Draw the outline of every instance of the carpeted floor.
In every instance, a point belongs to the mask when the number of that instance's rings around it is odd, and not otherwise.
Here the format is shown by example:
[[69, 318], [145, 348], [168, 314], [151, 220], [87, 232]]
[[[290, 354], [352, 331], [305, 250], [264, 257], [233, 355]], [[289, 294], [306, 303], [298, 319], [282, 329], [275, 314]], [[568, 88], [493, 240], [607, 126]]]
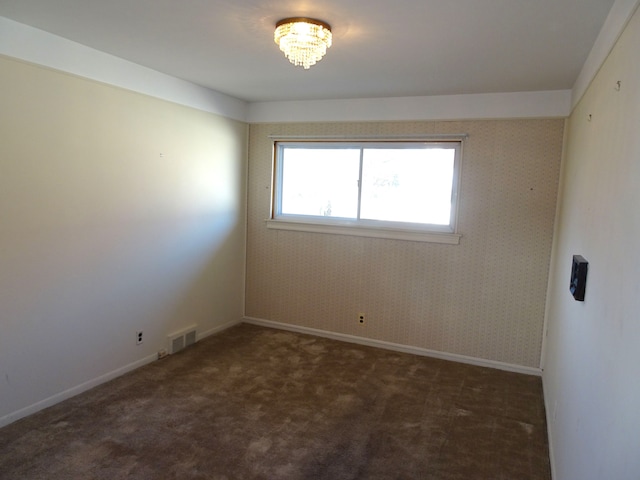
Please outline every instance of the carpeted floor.
[[229, 479], [301, 479], [550, 480], [550, 472], [542, 391], [540, 378], [371, 348], [315, 337], [243, 324], [208, 338], [178, 354], [156, 362], [71, 399], [0, 429], [0, 479], [45, 479]]

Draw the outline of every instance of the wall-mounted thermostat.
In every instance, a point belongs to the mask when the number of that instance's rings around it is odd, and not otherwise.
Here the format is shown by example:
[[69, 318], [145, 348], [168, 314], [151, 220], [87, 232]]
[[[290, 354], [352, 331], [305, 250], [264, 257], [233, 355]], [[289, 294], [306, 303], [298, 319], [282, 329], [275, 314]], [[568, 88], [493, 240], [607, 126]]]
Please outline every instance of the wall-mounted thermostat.
[[588, 263], [585, 258], [580, 255], [573, 255], [570, 284], [570, 291], [576, 301], [584, 301], [586, 284], [586, 280], [588, 268]]

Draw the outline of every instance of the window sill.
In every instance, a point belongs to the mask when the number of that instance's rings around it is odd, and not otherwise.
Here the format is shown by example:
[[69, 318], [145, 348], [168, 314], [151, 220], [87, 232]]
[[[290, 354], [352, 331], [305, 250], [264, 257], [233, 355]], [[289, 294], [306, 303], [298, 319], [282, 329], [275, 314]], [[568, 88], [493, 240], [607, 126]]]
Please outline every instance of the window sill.
[[271, 229], [330, 234], [345, 235], [409, 241], [458, 245], [460, 241], [461, 234], [442, 232], [425, 231], [401, 229], [384, 228], [356, 225], [346, 225], [330, 224], [274, 219], [270, 219], [266, 221], [267, 228]]

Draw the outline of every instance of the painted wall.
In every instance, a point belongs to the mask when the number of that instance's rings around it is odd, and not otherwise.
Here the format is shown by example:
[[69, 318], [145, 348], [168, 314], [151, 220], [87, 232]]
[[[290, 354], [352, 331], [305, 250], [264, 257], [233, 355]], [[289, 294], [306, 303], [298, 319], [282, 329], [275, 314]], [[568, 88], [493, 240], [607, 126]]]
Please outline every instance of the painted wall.
[[[608, 58], [569, 119], [558, 220], [550, 282], [546, 359], [543, 378], [551, 446], [552, 464], [556, 480], [637, 480], [640, 476], [640, 213], [640, 65], [638, 58], [640, 43], [640, 13], [636, 12]], [[589, 262], [585, 302], [576, 302], [568, 291], [571, 260], [573, 254], [582, 254]]]
[[[159, 349], [165, 348], [168, 333], [196, 323], [201, 335], [242, 318], [243, 308], [245, 239], [247, 124], [173, 103], [0, 56], [0, 269], [0, 426], [121, 372], [154, 359]], [[135, 345], [135, 331], [143, 329], [143, 344]]]
[[[564, 128], [563, 119], [535, 120], [497, 120], [446, 122], [394, 122], [263, 124], [250, 125], [246, 313], [248, 317], [494, 361], [535, 369], [539, 367], [547, 284]], [[264, 221], [270, 216], [272, 145], [269, 135], [409, 135], [423, 133], [469, 133], [464, 145], [459, 218], [460, 246], [300, 232], [268, 230]], [[365, 312], [368, 318], [364, 327], [357, 323], [358, 312]]]

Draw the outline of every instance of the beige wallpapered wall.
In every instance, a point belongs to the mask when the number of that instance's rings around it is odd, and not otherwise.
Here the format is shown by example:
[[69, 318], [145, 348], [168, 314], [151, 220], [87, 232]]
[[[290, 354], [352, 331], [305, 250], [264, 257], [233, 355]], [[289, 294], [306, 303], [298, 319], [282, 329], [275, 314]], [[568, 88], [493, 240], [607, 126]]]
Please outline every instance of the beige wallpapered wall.
[[[607, 58], [568, 120], [558, 222], [555, 239], [548, 307], [548, 334], [543, 382], [548, 415], [550, 456], [555, 479], [601, 479], [640, 480], [640, 369], [640, 211], [640, 65], [638, 53], [640, 45], [640, 6], [635, 11]], [[589, 261], [584, 302], [575, 301], [568, 289], [572, 257], [577, 253]]]
[[[539, 367], [548, 273], [564, 127], [563, 119], [487, 121], [294, 124], [256, 124], [250, 126], [246, 298], [245, 316], [528, 367]], [[462, 236], [459, 246], [266, 229], [265, 219], [270, 215], [272, 156], [272, 135], [408, 135], [468, 133], [464, 146], [458, 228]], [[358, 312], [367, 313], [364, 327], [357, 323]]]

